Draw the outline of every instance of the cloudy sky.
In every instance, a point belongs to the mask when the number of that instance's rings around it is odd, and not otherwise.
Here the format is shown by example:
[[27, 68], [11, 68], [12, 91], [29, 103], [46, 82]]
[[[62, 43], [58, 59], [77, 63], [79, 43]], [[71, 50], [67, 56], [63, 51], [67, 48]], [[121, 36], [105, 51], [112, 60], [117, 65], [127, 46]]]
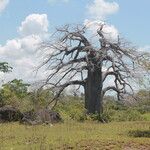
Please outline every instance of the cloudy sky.
[[34, 71], [39, 62], [36, 52], [37, 45], [42, 41], [48, 38], [55, 28], [65, 24], [71, 24], [75, 23], [86, 24], [90, 24], [95, 25], [90, 29], [92, 29], [99, 23], [103, 22], [107, 22], [107, 25], [104, 29], [106, 33], [109, 33], [109, 39], [115, 39], [119, 33], [123, 37], [127, 39], [139, 48], [144, 50], [149, 51], [150, 45], [150, 18], [149, 20], [150, 12], [149, 8], [150, 4], [150, 0], [84, 0], [0, 0], [0, 57], [1, 61], [7, 61], [13, 68], [13, 72], [9, 74], [5, 75], [2, 73], [0, 73], [1, 80], [10, 80], [16, 78], [20, 78], [26, 81], [38, 80], [44, 78], [43, 72], [39, 72], [36, 76]]

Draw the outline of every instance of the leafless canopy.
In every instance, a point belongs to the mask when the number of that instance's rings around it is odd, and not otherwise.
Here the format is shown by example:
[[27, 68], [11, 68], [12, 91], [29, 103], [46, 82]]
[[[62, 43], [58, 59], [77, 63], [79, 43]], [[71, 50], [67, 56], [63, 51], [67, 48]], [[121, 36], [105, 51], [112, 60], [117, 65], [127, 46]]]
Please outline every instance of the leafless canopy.
[[[87, 34], [87, 28], [79, 26], [75, 27], [66, 26], [58, 29], [52, 36], [50, 41], [42, 43], [41, 48], [42, 52], [45, 56], [44, 60], [40, 67], [46, 66], [46, 69], [51, 72], [47, 78], [44, 85], [49, 85], [56, 88], [58, 92], [57, 93], [54, 98], [51, 102], [52, 102], [58, 98], [63, 90], [67, 87], [71, 85], [77, 85], [85, 87], [86, 82], [88, 78], [88, 71], [93, 72], [96, 70], [100, 70], [100, 75], [102, 78], [102, 82], [100, 83], [102, 86], [101, 96], [103, 97], [107, 91], [114, 90], [117, 94], [120, 100], [122, 95], [128, 93], [126, 89], [133, 91], [132, 87], [128, 81], [128, 79], [134, 77], [134, 70], [136, 70], [138, 66], [138, 60], [142, 58], [142, 55], [137, 52], [134, 48], [129, 46], [128, 42], [122, 42], [118, 35], [118, 40], [115, 42], [111, 42], [106, 39], [103, 32], [103, 25], [97, 30], [97, 34], [93, 38], [97, 37], [97, 43], [93, 43], [89, 40], [91, 35]], [[114, 85], [110, 85], [104, 86], [104, 81], [109, 80], [112, 76], [114, 80]]]

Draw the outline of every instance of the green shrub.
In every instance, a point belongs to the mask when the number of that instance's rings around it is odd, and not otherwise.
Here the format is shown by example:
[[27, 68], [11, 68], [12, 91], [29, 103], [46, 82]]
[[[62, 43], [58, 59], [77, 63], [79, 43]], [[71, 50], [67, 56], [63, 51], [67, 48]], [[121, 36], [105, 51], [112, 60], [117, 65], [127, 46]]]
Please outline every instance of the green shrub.
[[96, 114], [88, 114], [86, 119], [90, 121], [100, 121], [100, 116], [97, 112]]
[[148, 105], [140, 105], [142, 106], [138, 106], [133, 109], [135, 109], [141, 113], [141, 114], [150, 113], [150, 106]]
[[143, 117], [145, 121], [150, 121], [150, 113], [146, 113], [141, 116]]
[[100, 117], [100, 121], [106, 123], [111, 121], [111, 117], [109, 113], [105, 112], [101, 114]]
[[134, 131], [129, 131], [128, 134], [129, 136], [136, 137], [143, 137], [150, 138], [150, 130], [145, 130], [143, 131], [138, 130]]
[[75, 99], [72, 97], [61, 101], [62, 102], [59, 102], [55, 109], [55, 111], [59, 112], [64, 120], [68, 120], [70, 119], [78, 121], [82, 121], [86, 120], [97, 121], [105, 122], [118, 121], [137, 121], [146, 120], [140, 112], [134, 108], [128, 108], [121, 103], [119, 101], [119, 103], [115, 101], [108, 101], [104, 106], [104, 111], [101, 115], [97, 114], [86, 115], [86, 111], [84, 107], [84, 102], [79, 99]]
[[126, 110], [127, 108], [127, 106], [126, 106], [121, 102], [113, 100], [109, 100], [105, 102], [104, 105], [104, 109], [107, 110]]
[[117, 115], [119, 111], [118, 111], [111, 109], [104, 109], [103, 113], [101, 114], [97, 114], [99, 113], [87, 115], [87, 120], [96, 121], [98, 121], [106, 123], [113, 121], [114, 121], [113, 117], [115, 116], [113, 115]]
[[122, 103], [117, 101], [111, 100], [107, 101], [104, 105], [104, 113], [103, 113], [105, 117], [108, 122], [113, 121], [136, 121], [147, 120], [141, 115], [146, 112], [141, 111], [144, 110], [143, 108], [139, 107], [128, 107], [126, 106]]
[[139, 121], [144, 120], [144, 116], [143, 118], [141, 114], [139, 113], [141, 112], [136, 111], [138, 110], [126, 109], [128, 110], [116, 111], [114, 115], [111, 116], [111, 120], [114, 121]]
[[67, 100], [69, 99], [61, 101], [57, 106], [56, 105], [55, 111], [59, 112], [62, 117], [63, 118], [67, 120], [68, 119], [79, 121], [83, 121], [86, 120], [86, 110], [84, 109], [84, 105], [83, 101], [79, 100], [81, 99], [73, 100]]

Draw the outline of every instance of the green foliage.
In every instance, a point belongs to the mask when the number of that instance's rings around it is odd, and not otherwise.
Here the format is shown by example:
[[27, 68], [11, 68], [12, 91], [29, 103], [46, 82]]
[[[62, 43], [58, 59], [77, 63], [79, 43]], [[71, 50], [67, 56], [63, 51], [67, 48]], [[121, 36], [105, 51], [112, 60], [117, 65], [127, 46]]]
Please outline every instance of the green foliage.
[[84, 104], [82, 100], [80, 98], [76, 97], [77, 98], [73, 97], [69, 96], [69, 97], [66, 98], [68, 99], [63, 100], [56, 106], [55, 110], [59, 112], [61, 114], [63, 118], [67, 120], [69, 119], [78, 121], [82, 121], [86, 120], [86, 110], [84, 108]]
[[86, 115], [86, 111], [84, 108], [84, 102], [79, 98], [76, 99], [72, 97], [65, 97], [66, 99], [61, 101], [57, 106], [55, 109], [55, 110], [59, 112], [65, 120], [72, 119], [72, 120], [81, 121], [87, 120], [94, 121], [106, 122], [117, 121], [117, 122], [124, 121], [136, 121], [147, 120], [143, 115], [143, 114], [133, 107], [128, 107], [123, 104], [123, 103], [115, 101], [107, 101], [104, 105], [104, 110], [102, 114], [94, 114]]
[[1, 92], [5, 94], [4, 95], [8, 96], [6, 97], [11, 97], [12, 95], [13, 94], [17, 96], [19, 98], [24, 98], [27, 94], [28, 87], [31, 85], [24, 83], [23, 84], [23, 80], [21, 80], [15, 79], [7, 83], [2, 85], [2, 89]]
[[[134, 121], [149, 120], [149, 115], [146, 114], [150, 112], [150, 107], [149, 103], [147, 99], [147, 95], [150, 94], [146, 91], [139, 91], [137, 94], [140, 99], [137, 103], [136, 105], [132, 106], [125, 105], [124, 103], [116, 101], [114, 97], [110, 96], [105, 97], [104, 106], [104, 110], [102, 114], [87, 115], [84, 106], [84, 102], [83, 97], [75, 96], [71, 96], [64, 94], [63, 93], [59, 99], [58, 104], [54, 109], [56, 109], [54, 110], [60, 113], [61, 117], [65, 120], [86, 121], [84, 120], [96, 121], [107, 122], [116, 121], [120, 122], [121, 121]], [[18, 108], [22, 111], [29, 111], [35, 109], [43, 108], [47, 106], [52, 99], [54, 95], [55, 94], [51, 91], [44, 89], [40, 91], [36, 91], [28, 92], [28, 90], [29, 84], [24, 83], [22, 80], [20, 80], [15, 79], [3, 85], [0, 91], [0, 105], [10, 105], [14, 106]]]
[[28, 92], [27, 92], [29, 85], [30, 84], [23, 83], [23, 80], [21, 80], [15, 79], [7, 83], [2, 85], [2, 87], [0, 91], [0, 105], [5, 105], [9, 104], [7, 105], [19, 106], [21, 102], [22, 99], [28, 96]]
[[138, 93], [136, 95], [136, 96], [138, 100], [138, 104], [139, 106], [144, 105], [150, 106], [150, 90], [146, 90], [145, 89], [138, 91]]
[[150, 113], [150, 105], [139, 105], [135, 107], [132, 107], [142, 114], [149, 113]]
[[136, 95], [137, 101], [136, 105], [134, 106], [134, 110], [135, 109], [141, 113], [141, 114], [150, 113], [150, 90], [147, 90], [143, 89], [139, 91], [138, 91]]
[[140, 121], [144, 120], [144, 117], [141, 116], [143, 115], [139, 114], [141, 113], [136, 110], [131, 109], [133, 108], [129, 108], [129, 109], [121, 111], [115, 112], [114, 115], [113, 115], [110, 117], [112, 121]]
[[111, 122], [110, 121], [110, 115], [105, 112], [101, 113], [103, 114], [97, 114], [99, 113], [93, 114], [91, 114], [87, 115], [87, 120], [94, 121], [99, 121], [105, 123]]
[[33, 101], [34, 99], [33, 104], [35, 103], [39, 106], [37, 107], [43, 108], [47, 106], [48, 104], [52, 99], [54, 95], [52, 91], [48, 90], [44, 89], [46, 90], [42, 90], [38, 92], [38, 91], [35, 92], [31, 94], [30, 92], [30, 94]]
[[150, 121], [150, 113], [145, 113], [141, 116], [145, 119], [143, 120]]
[[7, 64], [9, 63], [5, 62], [0, 62], [0, 71], [6, 73], [6, 72], [10, 72], [12, 69], [12, 67]]
[[107, 110], [126, 110], [127, 109], [127, 105], [126, 107], [122, 102], [114, 100], [107, 100], [104, 104], [104, 109]]
[[125, 104], [117, 101], [111, 100], [107, 101], [104, 105], [104, 111], [103, 113], [105, 117], [106, 117], [108, 122], [113, 121], [139, 121], [144, 120], [144, 117], [143, 117], [141, 112], [136, 109], [138, 108], [134, 107], [126, 106]]

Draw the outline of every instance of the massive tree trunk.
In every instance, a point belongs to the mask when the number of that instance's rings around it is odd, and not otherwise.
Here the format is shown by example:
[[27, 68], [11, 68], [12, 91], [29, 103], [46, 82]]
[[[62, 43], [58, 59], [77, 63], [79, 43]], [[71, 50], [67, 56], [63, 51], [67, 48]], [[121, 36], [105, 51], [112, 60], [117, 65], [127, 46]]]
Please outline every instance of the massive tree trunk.
[[103, 110], [101, 109], [103, 108], [102, 105], [102, 84], [101, 69], [94, 69], [94, 71], [89, 70], [88, 73], [88, 75], [85, 86], [85, 108], [86, 108], [88, 113], [91, 114], [100, 113], [98, 114], [102, 113]]

